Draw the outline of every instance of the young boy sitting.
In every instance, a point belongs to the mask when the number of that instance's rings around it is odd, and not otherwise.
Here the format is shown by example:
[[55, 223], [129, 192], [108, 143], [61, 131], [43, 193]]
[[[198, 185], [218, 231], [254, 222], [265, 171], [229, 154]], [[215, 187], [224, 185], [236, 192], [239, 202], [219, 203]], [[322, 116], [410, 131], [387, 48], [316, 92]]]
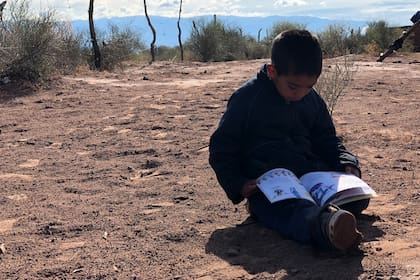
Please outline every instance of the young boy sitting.
[[233, 93], [218, 127], [211, 137], [209, 150], [210, 154], [209, 161], [216, 174], [218, 180], [230, 200], [236, 205], [247, 198], [249, 210], [252, 216], [264, 225], [277, 231], [285, 237], [304, 243], [312, 243], [324, 248], [334, 248], [344, 251], [356, 246], [361, 241], [361, 234], [358, 230], [355, 217], [368, 206], [368, 199], [342, 206], [341, 209], [333, 205], [321, 208], [304, 199], [292, 199], [271, 203], [258, 189], [256, 179], [267, 171], [276, 168], [286, 168], [299, 177], [308, 172], [317, 171], [343, 171], [360, 177], [361, 173], [357, 158], [347, 151], [336, 134], [335, 128], [325, 103], [313, 88], [322, 71], [322, 50], [316, 37], [306, 30], [290, 30], [277, 35], [272, 45], [271, 64], [264, 65], [256, 77], [248, 81]]

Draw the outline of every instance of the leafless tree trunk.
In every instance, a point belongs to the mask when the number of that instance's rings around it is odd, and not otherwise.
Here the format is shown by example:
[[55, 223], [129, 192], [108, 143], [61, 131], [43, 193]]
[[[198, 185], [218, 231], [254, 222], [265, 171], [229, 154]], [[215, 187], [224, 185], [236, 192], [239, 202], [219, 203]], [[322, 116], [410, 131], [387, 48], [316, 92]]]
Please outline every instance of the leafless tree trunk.
[[260, 41], [262, 28], [260, 28], [258, 32], [258, 34], [257, 39], [258, 37], [257, 42], [260, 43]]
[[182, 32], [181, 30], [180, 23], [182, 8], [182, 0], [180, 0], [179, 12], [178, 23], [177, 21], [178, 31], [178, 40], [180, 48], [181, 56], [181, 61], [184, 61], [184, 54], [182, 42], [181, 36]]
[[144, 0], [144, 5], [145, 15], [149, 26], [153, 34], [153, 39], [150, 45], [151, 59], [150, 63], [154, 62], [155, 60], [155, 48], [156, 36], [156, 32], [154, 28], [148, 15], [147, 8], [146, 0]]
[[88, 14], [89, 12], [89, 23], [91, 39], [94, 56], [94, 61], [95, 67], [97, 70], [101, 69], [102, 60], [101, 57], [101, 53], [99, 47], [97, 43], [96, 35], [94, 25], [93, 18], [94, 0], [90, 0]]
[[3, 12], [4, 8], [7, 3], [7, 1], [3, 1], [0, 5], [0, 19], [1, 27], [6, 30], [5, 26], [3, 22]]
[[404, 31], [402, 35], [392, 43], [386, 51], [385, 53], [381, 53], [379, 57], [376, 61], [379, 62], [381, 62], [387, 57], [393, 53], [397, 50], [401, 48], [403, 45], [404, 40], [410, 35], [410, 33], [414, 31], [416, 27], [420, 27], [420, 19], [418, 19], [408, 30]]

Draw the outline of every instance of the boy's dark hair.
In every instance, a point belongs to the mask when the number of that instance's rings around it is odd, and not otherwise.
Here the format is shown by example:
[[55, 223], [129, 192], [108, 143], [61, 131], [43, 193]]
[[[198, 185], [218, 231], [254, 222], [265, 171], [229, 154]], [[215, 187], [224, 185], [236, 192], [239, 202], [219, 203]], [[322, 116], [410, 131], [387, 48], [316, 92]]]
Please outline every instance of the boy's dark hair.
[[271, 61], [275, 68], [278, 75], [297, 75], [320, 76], [322, 69], [322, 50], [316, 36], [306, 30], [300, 30], [294, 29], [285, 31], [276, 36], [272, 44]]

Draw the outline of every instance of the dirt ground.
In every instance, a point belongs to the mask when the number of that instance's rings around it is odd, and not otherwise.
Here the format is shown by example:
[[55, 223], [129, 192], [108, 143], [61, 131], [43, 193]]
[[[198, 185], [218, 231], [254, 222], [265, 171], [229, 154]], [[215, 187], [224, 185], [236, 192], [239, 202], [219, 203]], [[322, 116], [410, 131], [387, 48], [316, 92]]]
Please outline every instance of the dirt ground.
[[179, 63], [159, 62], [152, 65], [132, 65], [122, 73], [88, 72], [58, 78], [51, 86], [32, 89], [23, 85], [2, 87], [0, 97], [0, 185], [0, 279], [319, 279], [375, 279], [379, 280], [420, 279], [420, 228], [419, 219], [420, 181], [419, 177], [420, 149], [420, 53], [387, 58], [383, 63], [376, 63], [374, 57], [356, 57], [357, 70], [352, 84], [339, 102], [333, 115], [339, 135], [343, 136], [347, 148], [359, 156], [364, 179], [379, 193], [358, 222], [365, 238], [357, 251], [344, 255], [333, 252], [324, 252], [284, 239], [276, 233], [249, 219], [243, 203], [235, 207], [227, 199], [208, 164], [208, 139], [216, 126], [232, 91], [257, 72], [264, 60], [218, 63]]

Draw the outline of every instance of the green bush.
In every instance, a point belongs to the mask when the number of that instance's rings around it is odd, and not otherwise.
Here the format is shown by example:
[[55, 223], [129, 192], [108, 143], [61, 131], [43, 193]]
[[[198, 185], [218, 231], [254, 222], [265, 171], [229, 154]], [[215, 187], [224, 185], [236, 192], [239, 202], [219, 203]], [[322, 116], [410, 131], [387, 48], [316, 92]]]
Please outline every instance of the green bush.
[[156, 60], [161, 61], [173, 61], [180, 60], [180, 52], [179, 47], [174, 47], [160, 46], [156, 48]]
[[269, 57], [270, 52], [270, 48], [266, 47], [268, 46], [262, 42], [259, 42], [252, 37], [250, 36], [246, 36], [245, 39], [245, 58], [248, 59], [258, 59], [265, 58]]
[[[140, 52], [146, 48], [144, 44], [141, 42], [140, 35], [128, 28], [122, 29], [115, 25], [111, 25], [108, 33], [103, 36], [102, 43], [100, 47], [102, 56], [102, 69], [107, 70], [112, 70], [116, 67], [123, 69], [124, 62], [133, 59], [140, 54]], [[93, 64], [93, 53], [90, 60], [91, 64]]]
[[12, 79], [22, 79], [35, 82], [46, 79], [56, 72], [67, 71], [74, 68], [79, 61], [79, 52], [80, 48], [77, 39], [65, 23], [60, 23], [54, 19], [54, 13], [50, 11], [45, 12], [37, 16], [30, 14], [29, 1], [23, 0], [18, 0], [10, 3], [8, 11], [10, 13], [4, 16], [4, 20], [0, 32], [0, 76]]
[[306, 25], [298, 23], [294, 23], [286, 21], [282, 22], [280, 22], [273, 24], [272, 28], [267, 31], [267, 34], [263, 41], [271, 50], [271, 45], [275, 37], [282, 32], [287, 30], [294, 29], [305, 29]]
[[350, 32], [346, 38], [344, 43], [346, 48], [350, 54], [358, 54], [363, 53], [365, 49], [366, 41], [365, 36], [363, 36], [360, 28], [356, 29], [358, 30], [350, 29]]
[[225, 61], [245, 59], [246, 57], [246, 38], [242, 33], [241, 28], [229, 27], [224, 23], [214, 19], [212, 22], [206, 22], [201, 20], [196, 23], [194, 22], [193, 28], [189, 37], [185, 45], [186, 48], [192, 51], [194, 58], [204, 62], [213, 61]]
[[389, 27], [387, 22], [383, 20], [379, 20], [381, 21], [376, 21], [368, 23], [368, 27], [367, 27], [365, 36], [368, 43], [372, 43], [374, 42], [379, 48], [380, 49], [387, 49], [392, 43], [395, 39], [399, 37], [400, 34], [395, 30], [394, 30]]
[[55, 32], [60, 39], [56, 41], [57, 46], [57, 50], [55, 62], [55, 68], [60, 70], [61, 73], [67, 74], [72, 73], [76, 70], [78, 66], [82, 65], [86, 65], [85, 59], [82, 50], [83, 36], [81, 33], [77, 34], [73, 33], [72, 29], [70, 24], [61, 23], [63, 24], [58, 25]]
[[340, 25], [329, 25], [326, 30], [318, 34], [319, 40], [324, 53], [324, 56], [329, 57], [333, 57], [345, 55], [348, 52], [346, 44], [347, 32], [344, 26]]

